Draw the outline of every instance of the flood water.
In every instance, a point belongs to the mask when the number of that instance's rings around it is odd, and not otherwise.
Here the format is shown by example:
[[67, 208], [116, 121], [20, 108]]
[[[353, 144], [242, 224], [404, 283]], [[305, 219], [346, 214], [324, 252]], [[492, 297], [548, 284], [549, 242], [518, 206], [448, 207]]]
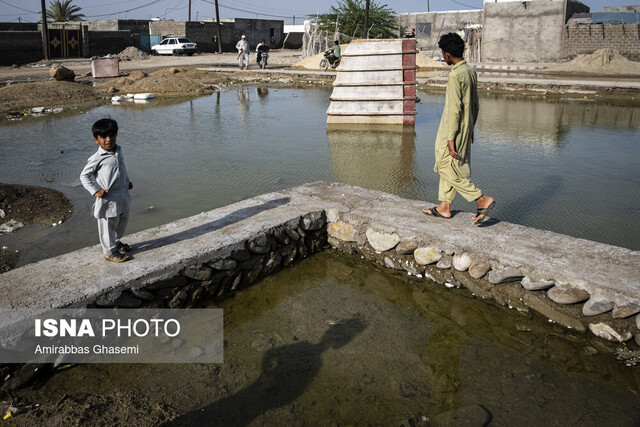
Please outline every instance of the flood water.
[[[92, 198], [79, 184], [78, 176], [89, 156], [97, 149], [90, 132], [92, 123], [108, 115], [118, 121], [120, 128], [118, 142], [123, 148], [129, 174], [133, 182], [131, 218], [127, 232], [131, 233], [268, 192], [319, 180], [339, 181], [425, 201], [425, 207], [437, 201], [438, 176], [433, 171], [433, 145], [444, 101], [442, 93], [419, 93], [415, 131], [396, 132], [360, 128], [327, 130], [326, 113], [331, 89], [291, 89], [244, 86], [189, 101], [158, 101], [147, 104], [126, 103], [99, 107], [80, 114], [66, 113], [40, 118], [31, 117], [18, 122], [3, 122], [0, 128], [0, 182], [50, 186], [64, 192], [74, 205], [73, 217], [58, 227], [31, 226], [0, 237], [0, 244], [21, 251], [20, 265], [97, 243], [97, 228], [90, 213]], [[640, 250], [640, 178], [638, 159], [640, 155], [640, 107], [585, 100], [551, 100], [509, 96], [483, 95], [472, 157], [473, 183], [499, 201], [492, 215], [497, 219], [633, 249]], [[452, 208], [474, 213], [475, 206], [458, 197]]]
[[170, 425], [380, 425], [391, 426], [466, 425], [633, 426], [640, 422], [639, 366], [628, 367], [614, 357], [615, 345], [588, 334], [581, 334], [552, 323], [535, 313], [523, 313], [498, 306], [495, 302], [475, 299], [466, 289], [447, 289], [432, 282], [362, 262], [361, 257], [327, 250], [276, 274], [214, 306], [224, 309], [224, 363], [219, 365], [194, 364], [142, 365], [80, 365], [60, 372], [36, 388], [21, 390], [17, 397], [41, 405], [39, 416], [33, 412], [15, 420], [25, 426], [39, 419], [58, 425], [73, 425], [81, 420], [86, 424], [124, 424], [133, 419], [137, 425], [155, 425], [168, 420]]

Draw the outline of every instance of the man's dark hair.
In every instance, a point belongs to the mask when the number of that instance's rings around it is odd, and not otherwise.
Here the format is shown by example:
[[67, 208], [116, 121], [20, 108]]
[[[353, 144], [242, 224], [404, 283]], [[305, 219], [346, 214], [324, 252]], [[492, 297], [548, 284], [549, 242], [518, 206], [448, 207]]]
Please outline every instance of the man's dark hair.
[[104, 138], [109, 135], [110, 136], [117, 135], [118, 131], [118, 125], [116, 121], [112, 119], [108, 118], [104, 118], [99, 120], [94, 123], [92, 127], [92, 131], [94, 138], [100, 137]]
[[465, 46], [463, 40], [458, 34], [454, 33], [448, 33], [441, 36], [438, 43], [439, 48], [457, 58], [462, 58], [463, 56]]
[[339, 45], [339, 41], [337, 40], [335, 41], [334, 42], [335, 45]]

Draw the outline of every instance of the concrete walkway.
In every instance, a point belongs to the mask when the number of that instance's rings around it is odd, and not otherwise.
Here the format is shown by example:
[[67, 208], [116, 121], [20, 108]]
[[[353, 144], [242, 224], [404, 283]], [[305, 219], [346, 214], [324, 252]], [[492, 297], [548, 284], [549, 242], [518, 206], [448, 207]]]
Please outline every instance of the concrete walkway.
[[183, 268], [208, 260], [228, 257], [231, 252], [243, 248], [244, 242], [262, 232], [315, 211], [326, 210], [330, 222], [337, 218], [362, 230], [370, 227], [381, 232], [396, 233], [402, 241], [413, 240], [424, 246], [430, 245], [448, 253], [468, 253], [474, 259], [490, 263], [494, 268], [515, 267], [530, 277], [554, 279], [557, 284], [568, 284], [622, 306], [632, 303], [640, 304], [640, 252], [494, 220], [485, 227], [472, 227], [472, 213], [458, 213], [450, 220], [426, 217], [421, 210], [432, 203], [405, 199], [385, 193], [342, 184], [318, 182], [260, 196], [128, 236], [124, 239], [134, 246], [133, 260], [122, 264], [108, 263], [103, 259], [98, 245], [22, 267], [0, 275], [1, 308], [54, 308], [84, 306], [98, 295], [116, 293], [177, 275]]

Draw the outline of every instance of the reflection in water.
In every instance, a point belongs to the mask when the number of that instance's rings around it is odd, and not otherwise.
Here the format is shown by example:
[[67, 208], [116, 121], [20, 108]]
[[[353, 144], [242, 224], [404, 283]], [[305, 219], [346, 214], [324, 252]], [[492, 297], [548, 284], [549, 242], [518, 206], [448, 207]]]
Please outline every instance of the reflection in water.
[[266, 87], [257, 87], [256, 89], [256, 93], [261, 102], [267, 101], [266, 100], [266, 99], [269, 93], [269, 89]]
[[238, 91], [238, 99], [239, 111], [242, 118], [246, 120], [246, 114], [248, 113], [249, 109], [250, 97], [248, 88], [244, 87]]
[[415, 151], [415, 132], [413, 128], [406, 128], [394, 126], [382, 126], [373, 128], [369, 126], [339, 125], [330, 125], [327, 133], [335, 172], [341, 182], [367, 188], [373, 188], [391, 193], [404, 195], [411, 194], [416, 175], [414, 155]]

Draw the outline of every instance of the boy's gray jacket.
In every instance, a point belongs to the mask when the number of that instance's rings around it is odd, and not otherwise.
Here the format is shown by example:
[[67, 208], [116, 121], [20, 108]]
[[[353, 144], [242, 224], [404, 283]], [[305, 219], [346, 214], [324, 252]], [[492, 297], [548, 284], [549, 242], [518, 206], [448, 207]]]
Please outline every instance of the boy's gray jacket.
[[104, 218], [115, 217], [128, 212], [130, 207], [129, 180], [120, 146], [116, 145], [116, 149], [115, 153], [111, 153], [99, 147], [96, 153], [89, 158], [87, 163], [80, 176], [80, 180], [85, 189], [92, 195], [102, 189], [108, 190], [108, 193], [102, 198], [96, 198], [93, 207], [93, 213], [95, 218]]

